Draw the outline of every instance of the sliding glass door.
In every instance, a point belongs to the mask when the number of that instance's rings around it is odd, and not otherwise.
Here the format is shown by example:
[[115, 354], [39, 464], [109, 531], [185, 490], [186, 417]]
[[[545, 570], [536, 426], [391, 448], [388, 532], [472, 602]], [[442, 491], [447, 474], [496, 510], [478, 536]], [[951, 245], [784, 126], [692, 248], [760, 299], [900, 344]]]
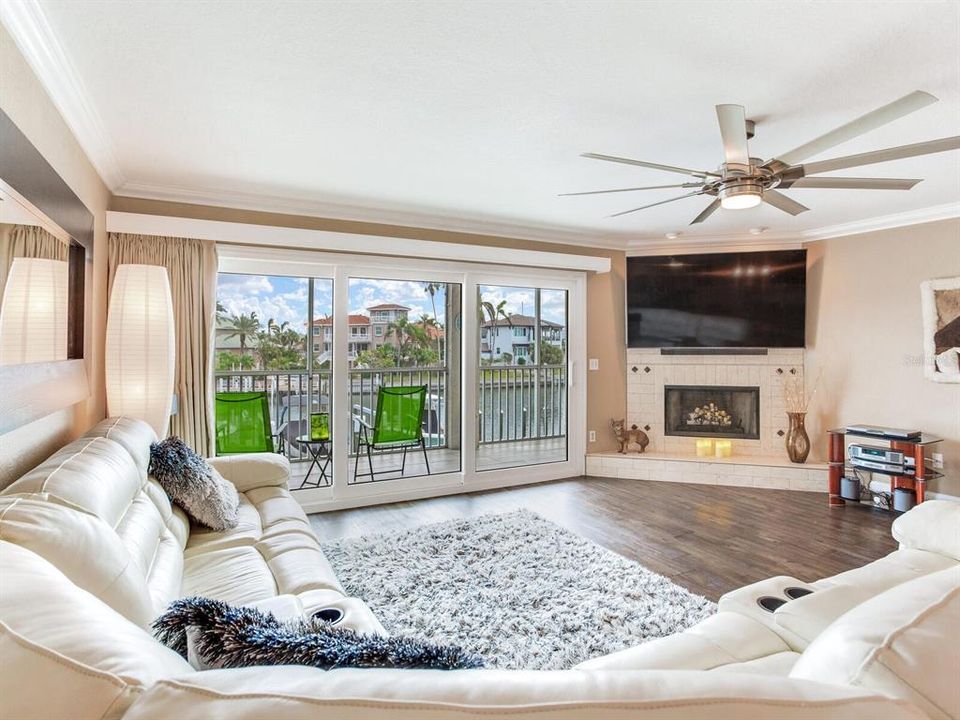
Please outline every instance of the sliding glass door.
[[[369, 258], [303, 251], [223, 248], [219, 275], [215, 383], [218, 399], [218, 437], [224, 454], [252, 450], [227, 443], [242, 422], [246, 432], [260, 436], [258, 449], [284, 454], [291, 462], [291, 488], [308, 511], [474, 490], [573, 476], [582, 473], [585, 433], [583, 384], [585, 277], [579, 273], [376, 257]], [[230, 414], [232, 400], [251, 402], [242, 412]]]
[[568, 315], [568, 290], [481, 284], [477, 287], [478, 299], [477, 323], [479, 335], [478, 352], [476, 470], [481, 471], [567, 461], [568, 457], [568, 356], [567, 337]]
[[461, 416], [461, 343], [460, 328], [462, 285], [427, 274], [399, 278], [355, 277], [348, 278], [347, 349], [350, 418], [350, 463], [347, 483], [351, 485], [402, 480], [460, 472], [462, 467], [460, 434]]
[[292, 491], [331, 486], [334, 475], [329, 427], [332, 414], [333, 282], [331, 278], [221, 272], [218, 276], [214, 371], [216, 442], [218, 454], [260, 451], [278, 452], [291, 460], [291, 487]]

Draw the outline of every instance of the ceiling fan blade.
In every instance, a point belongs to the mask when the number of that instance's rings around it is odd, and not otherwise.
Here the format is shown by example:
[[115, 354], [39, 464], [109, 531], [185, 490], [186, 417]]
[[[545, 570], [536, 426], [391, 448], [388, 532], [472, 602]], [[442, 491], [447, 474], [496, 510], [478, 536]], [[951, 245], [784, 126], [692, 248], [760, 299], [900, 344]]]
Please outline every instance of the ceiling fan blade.
[[718, 176], [716, 173], [660, 164], [615, 156], [593, 153], [583, 153], [581, 157], [644, 167], [660, 170], [688, 175], [700, 178], [705, 178], [708, 176]]
[[715, 106], [724, 150], [725, 162], [745, 165], [749, 165], [749, 153], [747, 139], [745, 109], [742, 105], [725, 104]]
[[945, 138], [853, 155], [816, 162], [802, 165], [806, 176], [841, 169], [860, 166], [893, 160], [960, 149], [960, 136], [954, 136]]
[[774, 190], [764, 190], [762, 197], [763, 201], [777, 208], [794, 216], [809, 210], [809, 208]]
[[775, 159], [788, 166], [797, 165], [807, 158], [818, 154], [830, 148], [873, 130], [938, 101], [937, 97], [921, 91], [915, 91], [884, 106], [870, 112], [786, 153], [779, 155]]
[[711, 215], [720, 207], [720, 201], [718, 197], [712, 201], [690, 224], [691, 225], [700, 223], [707, 219]]
[[782, 183], [778, 187], [782, 189], [787, 188], [855, 189], [898, 190], [909, 190], [922, 180], [918, 179], [878, 178], [827, 177], [802, 177], [795, 180]]
[[687, 198], [703, 194], [703, 191], [697, 191], [665, 200], [635, 208], [625, 211], [619, 212], [609, 216], [610, 217], [617, 217], [635, 212], [641, 210]]
[[679, 188], [686, 188], [701, 187], [703, 183], [684, 183], [680, 184], [676, 184], [655, 186], [651, 186], [628, 188], [603, 190], [582, 192], [566, 193], [559, 194], [558, 197], [589, 195], [613, 193], [637, 191], [660, 189]]

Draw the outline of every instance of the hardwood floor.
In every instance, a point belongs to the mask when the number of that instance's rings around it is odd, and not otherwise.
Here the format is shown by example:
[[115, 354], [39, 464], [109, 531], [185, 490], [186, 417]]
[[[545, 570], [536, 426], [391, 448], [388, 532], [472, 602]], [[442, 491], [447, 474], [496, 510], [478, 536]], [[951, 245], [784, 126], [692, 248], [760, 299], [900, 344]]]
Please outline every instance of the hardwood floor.
[[311, 522], [322, 540], [395, 531], [435, 522], [526, 508], [597, 543], [666, 576], [684, 587], [714, 600], [731, 589], [775, 575], [792, 575], [803, 581], [811, 581], [857, 567], [891, 552], [897, 546], [889, 533], [893, 515], [863, 507], [828, 508], [825, 494], [618, 479], [583, 477], [528, 486], [310, 515]]

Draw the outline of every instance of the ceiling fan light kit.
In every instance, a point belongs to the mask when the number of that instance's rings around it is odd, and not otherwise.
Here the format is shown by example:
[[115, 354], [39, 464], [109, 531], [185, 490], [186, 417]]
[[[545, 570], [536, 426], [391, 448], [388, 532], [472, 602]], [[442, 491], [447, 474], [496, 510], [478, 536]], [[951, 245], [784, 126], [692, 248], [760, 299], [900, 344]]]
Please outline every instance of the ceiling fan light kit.
[[746, 118], [744, 106], [728, 104], [717, 105], [716, 110], [725, 160], [716, 171], [698, 170], [597, 153], [583, 153], [583, 157], [687, 175], [698, 180], [681, 184], [648, 186], [570, 193], [564, 195], [590, 195], [672, 188], [693, 189], [686, 194], [615, 213], [609, 217], [617, 217], [694, 196], [705, 195], [715, 198], [690, 224], [702, 223], [720, 207], [729, 210], [749, 209], [765, 203], [794, 216], [810, 209], [776, 190], [794, 188], [885, 190], [910, 190], [921, 179], [810, 177], [819, 173], [958, 149], [960, 145], [960, 136], [956, 136], [804, 164], [804, 160], [936, 102], [937, 98], [925, 92], [916, 91], [868, 113], [788, 152], [765, 161], [749, 156], [748, 140], [754, 136], [755, 124]]

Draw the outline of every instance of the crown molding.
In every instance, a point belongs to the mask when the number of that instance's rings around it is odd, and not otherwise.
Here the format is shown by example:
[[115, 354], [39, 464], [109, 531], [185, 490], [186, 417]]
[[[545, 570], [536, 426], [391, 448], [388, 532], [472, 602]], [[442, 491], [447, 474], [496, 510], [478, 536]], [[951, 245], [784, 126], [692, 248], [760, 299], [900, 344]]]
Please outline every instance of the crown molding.
[[809, 242], [915, 225], [960, 217], [960, 202], [956, 202], [850, 222], [788, 233], [772, 232], [754, 236], [748, 233], [739, 233], [702, 237], [681, 237], [673, 239], [641, 238], [630, 241], [627, 246], [627, 255], [642, 255], [657, 252], [714, 252], [720, 250], [752, 249], [756, 250], [781, 247], [799, 247]]
[[960, 202], [956, 202], [862, 220], [822, 227], [801, 232], [800, 237], [803, 242], [807, 242], [889, 229], [932, 222], [960, 217]]
[[190, 188], [148, 183], [126, 182], [115, 192], [115, 196], [179, 203], [368, 223], [542, 242], [621, 251], [627, 248], [630, 236], [605, 234], [559, 226], [537, 225], [506, 222], [499, 218], [478, 216], [470, 217], [449, 215], [405, 208], [327, 202], [301, 197], [274, 196], [240, 191]]
[[108, 134], [98, 113], [91, 102], [80, 77], [52, 29], [37, 0], [6, 0], [0, 3], [0, 18], [20, 50], [105, 184], [112, 190], [122, 185], [125, 180]]

